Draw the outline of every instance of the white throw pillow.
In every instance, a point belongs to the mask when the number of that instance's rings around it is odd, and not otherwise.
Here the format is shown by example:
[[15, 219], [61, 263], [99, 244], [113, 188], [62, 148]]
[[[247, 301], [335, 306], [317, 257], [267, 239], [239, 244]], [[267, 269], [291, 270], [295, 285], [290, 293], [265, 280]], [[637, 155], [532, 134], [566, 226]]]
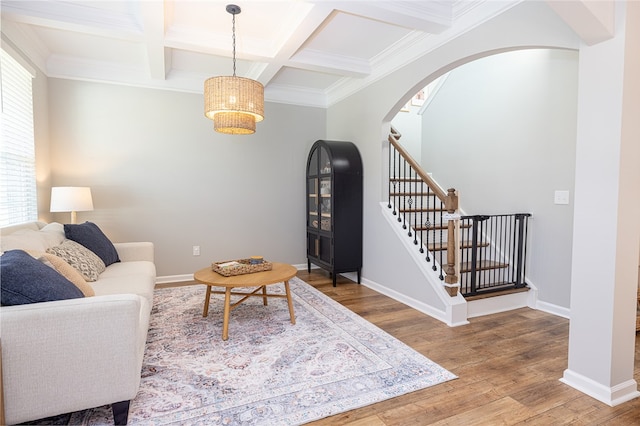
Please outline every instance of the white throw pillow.
[[46, 235], [39, 231], [26, 229], [22, 230], [19, 230], [10, 234], [0, 237], [0, 251], [4, 252], [15, 249], [36, 251], [43, 252], [49, 247]]
[[44, 233], [46, 240], [49, 248], [60, 244], [67, 238], [65, 236], [64, 225], [56, 222], [52, 222], [43, 227], [40, 232]]

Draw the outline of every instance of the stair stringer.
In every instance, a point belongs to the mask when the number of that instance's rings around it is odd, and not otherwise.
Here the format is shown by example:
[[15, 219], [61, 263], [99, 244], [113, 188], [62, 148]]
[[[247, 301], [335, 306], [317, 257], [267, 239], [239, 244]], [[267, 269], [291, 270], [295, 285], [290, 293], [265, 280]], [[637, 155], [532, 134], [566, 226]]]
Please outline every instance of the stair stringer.
[[376, 290], [381, 292], [451, 326], [458, 326], [468, 324], [467, 317], [467, 302], [459, 293], [454, 297], [450, 296], [447, 292], [444, 285], [444, 281], [440, 280], [438, 272], [431, 269], [433, 264], [425, 260], [424, 254], [419, 252], [419, 246], [414, 245], [411, 239], [407, 237], [406, 231], [397, 220], [397, 216], [394, 216], [384, 201], [380, 203], [383, 216], [389, 225], [389, 227], [396, 236], [424, 277], [426, 285], [430, 286], [434, 294], [438, 296], [439, 301], [438, 305], [445, 305], [443, 310], [433, 305], [429, 305], [428, 301], [424, 302], [409, 300], [405, 297], [397, 297], [398, 295], [391, 294], [383, 288], [376, 288]]

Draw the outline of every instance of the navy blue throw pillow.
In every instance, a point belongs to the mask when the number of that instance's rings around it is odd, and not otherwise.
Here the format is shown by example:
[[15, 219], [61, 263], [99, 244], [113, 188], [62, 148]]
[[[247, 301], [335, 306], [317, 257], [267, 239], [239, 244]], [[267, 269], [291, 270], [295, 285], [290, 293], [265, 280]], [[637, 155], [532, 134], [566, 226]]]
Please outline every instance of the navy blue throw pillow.
[[9, 250], [0, 257], [0, 304], [4, 306], [19, 305], [84, 297], [83, 293], [70, 281], [55, 270], [21, 250]]
[[91, 222], [86, 222], [82, 224], [65, 224], [64, 227], [66, 238], [74, 241], [82, 245], [96, 254], [104, 263], [107, 266], [120, 261], [118, 254], [113, 244], [100, 229], [97, 225]]

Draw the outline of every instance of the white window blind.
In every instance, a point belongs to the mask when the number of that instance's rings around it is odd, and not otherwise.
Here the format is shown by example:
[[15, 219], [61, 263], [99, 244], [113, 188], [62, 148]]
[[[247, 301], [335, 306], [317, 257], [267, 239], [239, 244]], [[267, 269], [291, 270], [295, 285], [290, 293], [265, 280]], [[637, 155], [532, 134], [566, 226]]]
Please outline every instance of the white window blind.
[[37, 203], [35, 165], [34, 129], [33, 122], [32, 75], [2, 48], [0, 65], [1, 83], [1, 132], [0, 155], [0, 226], [5, 226], [37, 220]]

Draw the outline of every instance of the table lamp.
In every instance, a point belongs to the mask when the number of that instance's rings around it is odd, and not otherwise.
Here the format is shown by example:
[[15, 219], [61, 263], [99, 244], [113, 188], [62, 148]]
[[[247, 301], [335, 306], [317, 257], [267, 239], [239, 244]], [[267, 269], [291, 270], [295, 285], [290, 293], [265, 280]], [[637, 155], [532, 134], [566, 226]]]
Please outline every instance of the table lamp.
[[91, 192], [89, 187], [52, 187], [51, 194], [50, 212], [71, 212], [71, 223], [76, 224], [76, 211], [93, 211], [93, 206]]

